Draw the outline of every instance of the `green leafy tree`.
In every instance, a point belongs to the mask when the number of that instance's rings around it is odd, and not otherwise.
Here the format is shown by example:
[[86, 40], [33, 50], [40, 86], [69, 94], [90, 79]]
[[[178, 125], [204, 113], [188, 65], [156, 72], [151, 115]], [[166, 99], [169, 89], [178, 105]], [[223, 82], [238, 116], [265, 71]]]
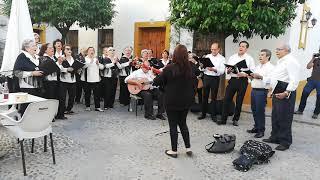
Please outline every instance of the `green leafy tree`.
[[[304, 3], [304, 0], [170, 0], [170, 10], [171, 14], [169, 19], [172, 24], [179, 28], [185, 28], [201, 34], [206, 37], [205, 40], [212, 39], [219, 41], [222, 49], [222, 54], [225, 54], [225, 39], [232, 34], [235, 43], [242, 37], [251, 38], [256, 34], [262, 38], [278, 37], [280, 35], [285, 33], [286, 28], [290, 26], [292, 20], [296, 17], [295, 10], [298, 3]], [[224, 92], [224, 78], [221, 78], [219, 97], [223, 96]], [[205, 42], [202, 44], [208, 44], [212, 42]]]
[[263, 38], [277, 37], [285, 32], [286, 28], [290, 26], [292, 21], [296, 16], [295, 11], [297, 3], [303, 3], [303, 0], [171, 0], [170, 5], [170, 9], [171, 13], [170, 20], [175, 26], [193, 30], [202, 33], [213, 33], [217, 35], [221, 41], [232, 34], [235, 42], [241, 37], [252, 38], [255, 34]]
[[[116, 13], [114, 10], [114, 0], [28, 0], [29, 9], [32, 21], [32, 23], [41, 23], [45, 22], [57, 28], [62, 35], [62, 40], [64, 41], [68, 32], [70, 28], [74, 23], [78, 23], [79, 27], [92, 28], [90, 29], [101, 28], [112, 23], [112, 19]], [[12, 0], [3, 0], [5, 4], [4, 8], [4, 12], [8, 15], [10, 14], [10, 9]]]

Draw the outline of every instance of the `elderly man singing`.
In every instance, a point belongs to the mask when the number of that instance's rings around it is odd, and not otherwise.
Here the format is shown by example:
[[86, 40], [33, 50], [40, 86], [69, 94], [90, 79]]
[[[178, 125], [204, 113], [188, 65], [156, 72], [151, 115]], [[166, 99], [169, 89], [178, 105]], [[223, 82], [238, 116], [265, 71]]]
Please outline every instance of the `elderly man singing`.
[[291, 50], [290, 46], [286, 44], [280, 44], [276, 49], [276, 55], [279, 59], [274, 69], [270, 75], [262, 78], [265, 81], [270, 83], [272, 87], [276, 87], [276, 84], [280, 81], [288, 83], [285, 91], [277, 93], [272, 93], [272, 105], [273, 103], [272, 112], [272, 129], [271, 136], [267, 139], [263, 139], [264, 142], [271, 143], [280, 144], [274, 149], [281, 151], [288, 150], [292, 142], [292, 125], [294, 109], [295, 105], [296, 93], [296, 89], [299, 83], [299, 78], [300, 66], [297, 60], [290, 54]]

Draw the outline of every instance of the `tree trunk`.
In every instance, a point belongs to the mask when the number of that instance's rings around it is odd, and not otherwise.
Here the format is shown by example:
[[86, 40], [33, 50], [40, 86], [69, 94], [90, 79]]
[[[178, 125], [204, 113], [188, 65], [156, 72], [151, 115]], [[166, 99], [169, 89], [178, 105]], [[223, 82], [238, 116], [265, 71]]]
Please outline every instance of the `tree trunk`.
[[56, 27], [60, 33], [61, 33], [62, 37], [61, 39], [64, 44], [68, 43], [66, 41], [67, 32], [68, 33], [69, 32], [69, 28], [71, 27], [61, 28]]
[[[223, 33], [203, 33], [195, 32], [194, 35], [193, 48], [193, 52], [195, 52], [198, 56], [202, 56], [211, 53], [211, 45], [213, 41], [215, 41], [219, 42], [221, 50], [220, 55], [221, 53], [224, 57], [225, 55], [225, 40], [227, 37], [227, 35]], [[220, 76], [220, 83], [218, 92], [217, 96], [217, 100], [220, 100], [224, 98], [225, 92], [225, 86], [226, 88], [225, 81], [225, 74], [224, 74]]]

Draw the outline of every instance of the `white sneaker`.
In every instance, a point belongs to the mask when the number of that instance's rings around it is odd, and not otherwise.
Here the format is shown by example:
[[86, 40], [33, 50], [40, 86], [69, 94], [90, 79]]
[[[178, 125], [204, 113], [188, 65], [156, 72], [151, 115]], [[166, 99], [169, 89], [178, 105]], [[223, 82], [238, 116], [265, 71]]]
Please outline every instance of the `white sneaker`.
[[96, 111], [102, 112], [105, 111], [100, 108], [95, 108], [95, 112]]
[[90, 107], [86, 107], [85, 110], [86, 111], [91, 111]]

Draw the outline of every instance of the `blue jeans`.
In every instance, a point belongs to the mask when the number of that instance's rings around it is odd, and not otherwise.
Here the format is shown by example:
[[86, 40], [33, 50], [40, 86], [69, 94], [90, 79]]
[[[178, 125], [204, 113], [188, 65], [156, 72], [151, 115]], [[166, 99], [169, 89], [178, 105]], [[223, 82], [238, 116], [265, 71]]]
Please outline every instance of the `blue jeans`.
[[263, 89], [255, 89], [253, 88], [251, 92], [251, 107], [255, 124], [254, 123], [254, 128], [257, 129], [257, 132], [264, 132], [265, 130], [265, 109], [267, 102], [267, 95], [268, 91]]
[[314, 80], [308, 80], [308, 81], [303, 90], [298, 110], [302, 112], [304, 111], [306, 105], [307, 99], [311, 92], [316, 88], [317, 94], [316, 106], [314, 110], [314, 114], [319, 114], [320, 112], [320, 81]]

